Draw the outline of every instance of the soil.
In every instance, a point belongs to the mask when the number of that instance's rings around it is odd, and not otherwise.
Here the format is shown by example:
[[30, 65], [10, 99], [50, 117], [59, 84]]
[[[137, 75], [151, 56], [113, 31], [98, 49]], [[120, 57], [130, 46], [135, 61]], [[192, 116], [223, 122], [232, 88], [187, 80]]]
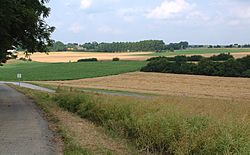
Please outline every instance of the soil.
[[84, 88], [90, 88], [112, 90], [127, 91], [132, 92], [165, 95], [181, 96], [185, 95], [194, 97], [226, 99], [232, 99], [250, 100], [250, 79], [248, 78], [219, 77], [211, 76], [187, 75], [178, 74], [158, 73], [132, 72], [134, 73], [127, 73], [118, 75], [85, 79], [65, 81], [31, 81], [39, 84], [54, 85], [58, 86], [58, 85], [71, 87]]

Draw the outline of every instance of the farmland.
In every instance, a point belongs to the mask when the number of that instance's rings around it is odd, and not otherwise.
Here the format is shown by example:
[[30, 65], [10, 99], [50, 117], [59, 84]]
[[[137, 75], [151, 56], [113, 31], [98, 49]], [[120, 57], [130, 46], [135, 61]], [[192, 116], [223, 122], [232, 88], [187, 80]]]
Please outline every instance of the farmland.
[[[232, 48], [228, 49], [193, 49], [181, 50], [173, 52], [158, 53], [152, 52], [145, 52], [115, 53], [108, 53], [86, 52], [50, 52], [48, 55], [43, 53], [36, 53], [30, 56], [30, 57], [33, 61], [42, 62], [47, 62], [51, 63], [60, 62], [75, 62], [79, 59], [94, 58], [96, 58], [101, 61], [111, 61], [113, 57], [114, 58], [119, 58], [120, 60], [135, 61], [144, 61], [152, 57], [159, 56], [164, 56], [185, 55], [201, 55], [205, 57], [209, 57], [215, 54], [223, 53], [227, 53], [230, 52], [235, 58], [239, 58], [245, 56], [250, 53], [250, 49], [249, 48], [239, 49], [235, 49]], [[24, 54], [21, 52], [19, 52], [18, 57], [24, 57]]]
[[196, 97], [209, 98], [217, 98], [231, 100], [232, 98], [236, 99], [245, 100], [250, 100], [250, 79], [248, 78], [212, 77], [208, 76], [188, 75], [171, 74], [163, 73], [152, 73], [132, 72], [118, 75], [103, 77], [65, 81], [36, 81], [35, 83], [41, 84], [52, 85], [59, 86], [57, 85], [79, 88], [91, 88], [109, 90], [113, 90], [133, 92], [142, 93], [164, 95], [182, 96], [185, 94], [188, 96]]
[[[20, 91], [28, 91], [30, 96], [35, 96], [43, 101], [48, 99], [49, 106], [59, 106], [67, 111], [77, 114], [81, 117], [103, 126], [107, 130], [120, 136], [130, 140], [132, 144], [138, 148], [139, 152], [143, 154], [147, 153], [200, 154], [231, 154], [235, 153], [244, 154], [249, 154], [249, 122], [250, 78], [217, 77], [194, 75], [183, 75], [163, 73], [144, 73], [137, 71], [148, 63], [144, 61], [121, 61], [115, 62], [109, 61], [74, 63], [73, 58], [70, 64], [67, 55], [64, 64], [61, 58], [51, 57], [50, 61], [57, 61], [61, 63], [45, 63], [45, 58], [39, 60], [42, 62], [14, 62], [0, 67], [0, 80], [17, 80], [16, 73], [22, 73], [22, 80], [43, 85], [52, 85], [55, 89], [59, 84], [62, 88], [62, 91], [51, 95], [36, 92], [32, 95], [29, 90], [23, 89]], [[71, 92], [64, 92], [64, 87], [69, 87], [87, 89], [96, 89], [134, 92], [146, 94], [158, 94], [158, 97], [142, 98], [107, 95], [75, 91]], [[73, 134], [81, 145], [91, 150], [95, 144], [86, 144], [85, 140], [77, 134]], [[127, 56], [132, 53], [122, 53], [118, 56], [99, 53], [100, 58], [106, 56], [108, 61], [114, 57]], [[98, 53], [89, 53], [89, 57], [83, 56], [85, 53], [77, 53], [83, 55], [74, 59], [98, 57]], [[80, 130], [84, 125], [78, 122], [70, 122]], [[239, 57], [245, 56], [249, 53], [241, 51]], [[134, 55], [133, 58], [141, 58], [141, 56]], [[151, 56], [142, 57], [144, 59]], [[33, 56], [31, 58], [35, 60]]]
[[248, 54], [249, 56], [250, 52], [250, 48], [238, 48], [240, 49], [234, 48], [226, 48], [214, 49], [202, 48], [200, 49], [191, 49], [181, 50], [177, 50], [174, 52], [161, 53], [157, 53], [139, 54], [135, 54], [138, 56], [166, 56], [183, 55], [201, 55], [205, 57], [209, 57], [215, 54], [222, 53], [230, 53], [236, 58], [242, 57]]
[[108, 61], [110, 62], [95, 62], [73, 63], [52, 63], [30, 62], [17, 62], [5, 65], [0, 68], [0, 80], [5, 81], [3, 80], [10, 81], [17, 81], [16, 75], [19, 73], [22, 74], [22, 81], [33, 81], [37, 80], [41, 81], [56, 80], [70, 80], [77, 79], [90, 78], [104, 76], [113, 75], [135, 71], [140, 70], [141, 67], [147, 64], [147, 62], [134, 62], [132, 61], [128, 62], [124, 61], [116, 62]]

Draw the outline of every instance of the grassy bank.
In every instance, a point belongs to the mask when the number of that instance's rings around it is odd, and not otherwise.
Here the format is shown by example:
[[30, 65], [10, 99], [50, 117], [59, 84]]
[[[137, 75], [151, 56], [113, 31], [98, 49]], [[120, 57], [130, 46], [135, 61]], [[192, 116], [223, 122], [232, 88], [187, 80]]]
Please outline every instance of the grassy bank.
[[55, 132], [56, 134], [60, 136], [60, 139], [56, 138], [55, 141], [60, 142], [60, 146], [62, 146], [61, 139], [64, 143], [63, 150], [64, 155], [81, 155], [102, 154], [106, 155], [119, 154], [131, 154], [130, 151], [135, 150], [133, 146], [127, 146], [126, 140], [122, 140], [118, 138], [112, 138], [104, 134], [104, 131], [111, 135], [110, 131], [103, 128], [97, 126], [91, 122], [85, 119], [83, 119], [76, 115], [66, 111], [58, 106], [58, 105], [54, 100], [54, 93], [49, 93], [42, 91], [35, 90], [27, 88], [25, 88], [10, 84], [10, 86], [16, 89], [30, 98], [34, 100], [39, 107], [50, 122], [49, 128]]
[[136, 71], [147, 64], [147, 62], [121, 61], [117, 62], [113, 62], [95, 62], [73, 63], [52, 63], [30, 62], [21, 62], [9, 64], [5, 64], [4, 66], [0, 66], [0, 81], [17, 81], [17, 75], [18, 73], [22, 74], [21, 81], [47, 81], [64, 80], [68, 80], [88, 78], [106, 76]]
[[79, 115], [105, 127], [109, 130], [115, 132], [119, 135], [132, 140], [133, 142], [141, 152], [181, 154], [234, 154], [249, 154], [249, 117], [248, 113], [249, 105], [247, 101], [241, 101], [237, 102], [209, 99], [188, 98], [174, 97], [162, 97], [146, 99], [141, 99], [133, 97], [127, 97], [103, 95], [74, 92], [70, 93], [65, 93], [61, 92], [54, 97], [58, 104], [65, 109]]

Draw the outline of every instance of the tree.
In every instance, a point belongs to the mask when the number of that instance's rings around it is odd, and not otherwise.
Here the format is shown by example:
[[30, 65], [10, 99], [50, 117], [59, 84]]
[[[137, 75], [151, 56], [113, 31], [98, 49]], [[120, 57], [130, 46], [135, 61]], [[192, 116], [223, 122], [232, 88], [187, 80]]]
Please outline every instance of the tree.
[[11, 54], [6, 50], [20, 47], [26, 50], [26, 54], [37, 52], [48, 52], [48, 46], [51, 46], [53, 42], [50, 38], [51, 33], [56, 29], [48, 25], [44, 20], [44, 19], [48, 17], [50, 12], [50, 8], [48, 8], [44, 5], [50, 0], [0, 0], [0, 59], [0, 64], [3, 60], [7, 60]]
[[54, 51], [52, 52], [61, 51], [66, 51], [67, 49], [63, 42], [59, 41], [58, 41], [54, 43], [52, 47], [49, 48], [49, 51]]

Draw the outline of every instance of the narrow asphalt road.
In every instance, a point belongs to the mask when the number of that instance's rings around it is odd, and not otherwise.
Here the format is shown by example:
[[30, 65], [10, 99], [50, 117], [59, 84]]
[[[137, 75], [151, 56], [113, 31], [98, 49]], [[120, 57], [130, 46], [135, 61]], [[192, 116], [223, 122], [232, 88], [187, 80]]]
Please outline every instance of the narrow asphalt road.
[[0, 155], [19, 154], [31, 155], [38, 154], [60, 154], [58, 150], [59, 150], [57, 146], [53, 141], [53, 133], [48, 128], [49, 123], [43, 116], [41, 112], [37, 109], [32, 100], [29, 99], [24, 95], [20, 93], [14, 89], [4, 84], [0, 84]]
[[0, 81], [0, 84], [7, 83], [8, 83], [16, 85], [21, 85], [19, 86], [33, 89], [45, 91], [50, 92], [56, 92], [56, 91], [42, 87], [27, 83], [19, 82], [21, 83], [17, 82], [12, 82]]

